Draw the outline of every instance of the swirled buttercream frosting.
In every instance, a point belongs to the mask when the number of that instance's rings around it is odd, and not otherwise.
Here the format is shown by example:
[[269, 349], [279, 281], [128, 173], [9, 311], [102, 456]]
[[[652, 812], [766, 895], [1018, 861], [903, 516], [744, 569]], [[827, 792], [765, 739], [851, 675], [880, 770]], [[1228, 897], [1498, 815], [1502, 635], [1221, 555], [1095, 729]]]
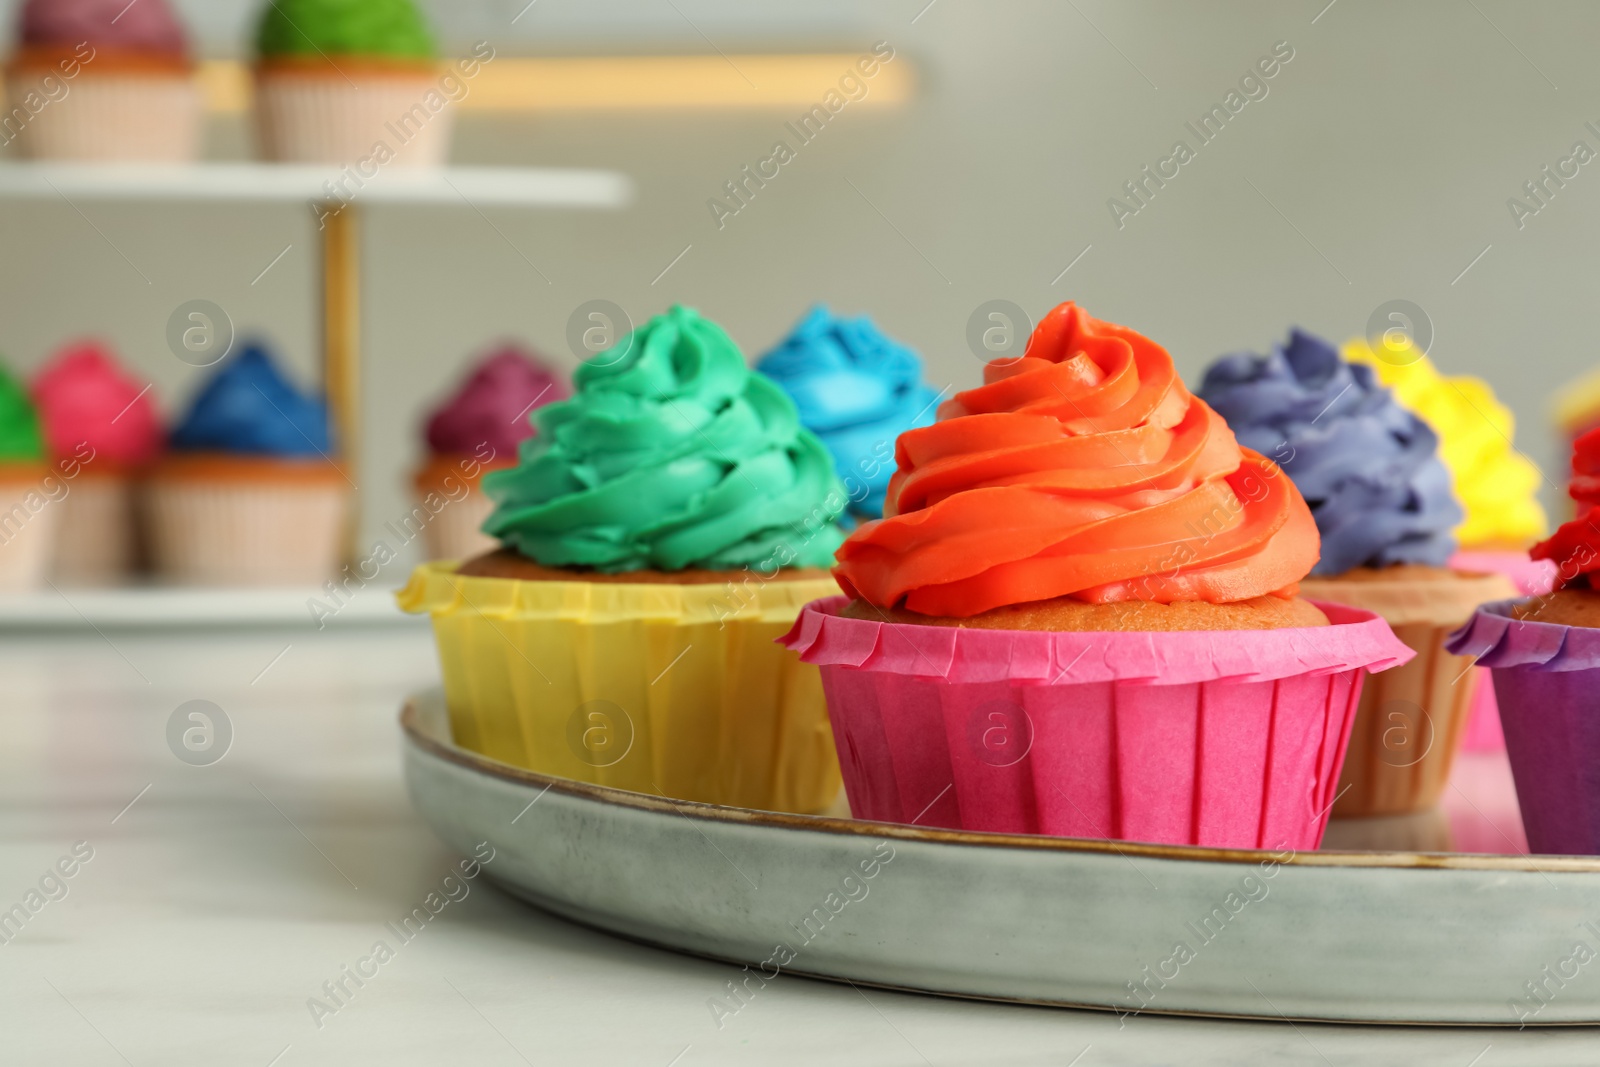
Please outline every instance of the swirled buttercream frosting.
[[179, 451], [210, 451], [246, 455], [265, 455], [302, 459], [326, 457], [331, 447], [329, 414], [324, 401], [301, 392], [279, 370], [263, 345], [251, 342], [237, 356], [229, 357], [193, 400], [186, 414], [170, 434], [170, 447]]
[[534, 434], [530, 414], [539, 406], [566, 398], [571, 393], [563, 377], [518, 345], [507, 343], [500, 345], [476, 364], [455, 393], [431, 412], [426, 423], [425, 437], [430, 450], [436, 455], [475, 454], [487, 445], [493, 458], [511, 460], [521, 442]]
[[263, 12], [257, 31], [257, 48], [262, 57], [303, 56], [369, 56], [426, 60], [432, 58], [436, 50], [433, 34], [414, 0], [271, 0]]
[[1233, 603], [1273, 593], [1290, 597], [1317, 558], [1317, 530], [1301, 496], [1271, 461], [1239, 445], [1223, 420], [1183, 386], [1166, 349], [1128, 328], [1094, 319], [1074, 304], [1065, 302], [1039, 322], [1021, 358], [993, 361], [984, 368], [984, 384], [945, 401], [934, 424], [900, 436], [885, 518], [859, 527], [840, 549], [835, 574], [845, 591], [882, 608], [899, 607], [928, 616], [966, 617], [1004, 606], [1065, 597], [1092, 603], [1129, 601]]
[[522, 555], [548, 567], [589, 567], [601, 571], [814, 567], [826, 565], [843, 536], [836, 523], [846, 501], [827, 450], [815, 436], [801, 427], [794, 405], [774, 383], [750, 370], [737, 346], [720, 327], [688, 308], [675, 306], [577, 367], [574, 397], [536, 410], [537, 435], [521, 445], [518, 466], [486, 475], [483, 489], [498, 505], [483, 529]]
[[1549, 559], [1557, 565], [1557, 583], [1559, 587], [1593, 585], [1595, 573], [1600, 572], [1600, 429], [1594, 429], [1578, 437], [1575, 441], [1569, 492], [1575, 503], [1575, 518], [1564, 523], [1547, 539], [1535, 545], [1529, 553], [1533, 560]]
[[1454, 533], [1463, 547], [1524, 546], [1547, 535], [1549, 522], [1537, 498], [1541, 477], [1536, 466], [1513, 447], [1514, 421], [1511, 410], [1498, 400], [1488, 383], [1473, 376], [1442, 376], [1431, 361], [1410, 342], [1383, 339], [1381, 354], [1365, 341], [1350, 341], [1342, 351], [1346, 359], [1371, 366], [1382, 384], [1392, 389], [1399, 403], [1425, 420], [1440, 438], [1439, 455], [1453, 476], [1455, 491], [1466, 517]]
[[0, 463], [34, 462], [44, 458], [45, 448], [41, 425], [37, 410], [22, 385], [0, 365]]
[[1312, 574], [1332, 577], [1359, 567], [1379, 568], [1395, 564], [1445, 565], [1456, 546], [1452, 532], [1463, 516], [1453, 493], [1451, 476], [1438, 455], [1438, 439], [1432, 429], [1379, 384], [1371, 367], [1345, 361], [1330, 343], [1296, 329], [1285, 343], [1263, 356], [1244, 354], [1220, 358], [1205, 374], [1199, 394], [1227, 420], [1242, 444], [1274, 458], [1303, 494], [1322, 536], [1322, 555]]
[[758, 361], [756, 369], [776, 381], [795, 403], [802, 424], [816, 434], [833, 455], [836, 468], [850, 495], [850, 510], [865, 517], [880, 518], [893, 469], [893, 445], [900, 432], [932, 423], [939, 393], [922, 381], [922, 362], [912, 350], [883, 335], [868, 317], [840, 318], [819, 306], [812, 308], [788, 336]]
[[154, 459], [163, 445], [164, 433], [147, 385], [142, 385], [123, 370], [107, 347], [97, 341], [84, 341], [67, 345], [35, 377], [30, 391], [39, 411], [50, 450], [58, 456], [73, 455], [82, 444], [91, 447], [97, 460], [125, 468], [139, 468]]

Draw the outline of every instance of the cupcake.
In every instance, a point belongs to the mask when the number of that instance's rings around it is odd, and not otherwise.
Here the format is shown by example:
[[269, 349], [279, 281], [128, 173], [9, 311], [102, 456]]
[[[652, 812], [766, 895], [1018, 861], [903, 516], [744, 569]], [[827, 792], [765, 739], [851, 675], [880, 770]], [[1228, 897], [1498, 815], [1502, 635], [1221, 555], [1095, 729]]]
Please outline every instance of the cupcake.
[[785, 642], [820, 667], [852, 812], [860, 818], [968, 829], [1245, 848], [1314, 848], [1323, 833], [1363, 673], [1409, 657], [1383, 622], [1368, 612], [1304, 601], [1295, 590], [1318, 557], [1318, 532], [1305, 501], [1271, 461], [1239, 445], [1218, 415], [1184, 388], [1165, 349], [1130, 329], [1094, 319], [1069, 302], [1041, 320], [1022, 357], [988, 363], [982, 385], [941, 404], [936, 423], [901, 435], [883, 519], [864, 523], [840, 547], [834, 573], [846, 595], [809, 605]]
[[166, 0], [29, 0], [21, 6], [16, 38], [18, 45], [6, 69], [8, 117], [0, 135], [6, 142], [19, 137], [21, 151], [30, 158], [73, 161], [188, 162], [199, 156], [203, 112], [185, 33]]
[[883, 335], [867, 317], [846, 319], [834, 317], [824, 306], [812, 308], [788, 336], [758, 361], [757, 370], [776, 381], [796, 404], [802, 424], [818, 436], [828, 448], [849, 495], [851, 513], [863, 518], [882, 518], [885, 495], [894, 469], [894, 441], [905, 430], [931, 424], [940, 393], [922, 382], [922, 362], [912, 350]]
[[48, 467], [37, 411], [19, 383], [0, 367], [0, 591], [27, 591], [45, 583], [60, 514], [63, 485]]
[[437, 165], [447, 160], [453, 112], [441, 84], [434, 37], [413, 0], [272, 0], [263, 11], [257, 34], [256, 123], [261, 154], [269, 161], [377, 165]]
[[[1514, 417], [1485, 381], [1471, 377], [1444, 377], [1412, 343], [1383, 338], [1376, 349], [1361, 340], [1348, 343], [1343, 351], [1346, 359], [1372, 366], [1380, 383], [1391, 389], [1399, 403], [1426, 421], [1439, 437], [1439, 456], [1451, 473], [1455, 493], [1466, 515], [1454, 532], [1460, 549], [1451, 559], [1451, 566], [1461, 570], [1498, 573], [1507, 576], [1524, 596], [1549, 592], [1556, 568], [1547, 560], [1530, 560], [1527, 549], [1548, 534], [1548, 519], [1536, 496], [1542, 476], [1535, 465], [1513, 447]], [[1479, 676], [1462, 747], [1495, 751], [1504, 747], [1492, 685]]]
[[494, 506], [478, 487], [484, 472], [514, 465], [519, 445], [534, 433], [530, 413], [541, 405], [567, 398], [571, 394], [564, 381], [525, 350], [513, 344], [504, 344], [483, 357], [455, 392], [428, 416], [424, 434], [430, 456], [413, 476], [412, 483], [420, 511], [412, 512], [430, 559], [461, 560], [493, 550], [499, 543], [479, 530]]
[[225, 362], [195, 398], [168, 440], [169, 451], [154, 468], [148, 482], [146, 516], [154, 568], [161, 577], [178, 583], [220, 586], [321, 585], [336, 573], [350, 487], [339, 466], [331, 460], [328, 413], [323, 401], [303, 395], [281, 374], [263, 347], [251, 344]]
[[1484, 605], [1449, 641], [1452, 653], [1475, 656], [1479, 664], [1491, 669], [1508, 754], [1530, 850], [1534, 853], [1600, 855], [1600, 779], [1594, 771], [1600, 756], [1600, 716], [1594, 692], [1600, 683], [1600, 593], [1593, 584], [1600, 569], [1600, 428], [1577, 438], [1570, 493], [1576, 504], [1576, 516], [1531, 550], [1532, 559], [1549, 561], [1556, 566], [1555, 591], [1544, 596]]
[[1333, 814], [1340, 816], [1401, 814], [1434, 806], [1442, 793], [1465, 727], [1475, 681], [1470, 661], [1444, 652], [1443, 639], [1481, 604], [1515, 592], [1504, 576], [1451, 570], [1447, 565], [1457, 547], [1452, 532], [1463, 519], [1433, 431], [1378, 383], [1372, 367], [1346, 362], [1330, 344], [1299, 330], [1267, 356], [1230, 355], [1208, 369], [1199, 394], [1224, 416], [1242, 443], [1275, 458], [1304, 495], [1321, 533], [1322, 555], [1301, 590], [1306, 596], [1376, 612], [1418, 656], [1406, 666], [1375, 679], [1363, 692]]
[[164, 435], [146, 386], [126, 376], [105, 346], [88, 340], [63, 348], [36, 376], [30, 392], [39, 410], [49, 453], [58, 460], [79, 465], [62, 504], [63, 517], [55, 548], [53, 572], [63, 581], [76, 584], [110, 584], [126, 579], [138, 566], [134, 486], [161, 449]]
[[504, 547], [461, 564], [425, 564], [399, 596], [403, 608], [432, 615], [455, 740], [468, 749], [534, 771], [676, 798], [795, 812], [821, 812], [838, 796], [839, 774], [817, 671], [775, 644], [807, 602], [838, 591], [825, 568], [843, 536], [836, 524], [846, 501], [825, 446], [800, 426], [793, 404], [770, 380], [751, 371], [724, 330], [688, 308], [674, 307], [577, 367], [574, 396], [535, 411], [537, 434], [522, 444], [516, 467], [487, 474], [482, 485], [497, 507], [483, 528]]

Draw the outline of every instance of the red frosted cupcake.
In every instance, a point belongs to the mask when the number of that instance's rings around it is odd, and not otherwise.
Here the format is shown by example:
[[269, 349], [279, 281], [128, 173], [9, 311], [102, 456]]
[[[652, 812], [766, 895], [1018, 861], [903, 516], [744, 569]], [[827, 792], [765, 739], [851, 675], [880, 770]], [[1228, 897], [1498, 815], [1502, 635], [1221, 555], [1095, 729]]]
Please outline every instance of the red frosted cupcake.
[[37, 375], [30, 390], [40, 413], [48, 449], [63, 472], [74, 471], [63, 505], [63, 520], [56, 546], [54, 569], [59, 579], [76, 584], [105, 584], [125, 580], [139, 565], [135, 495], [137, 482], [161, 450], [164, 435], [147, 386], [125, 375], [107, 347], [91, 340], [64, 347]]
[[1530, 849], [1537, 853], [1600, 855], [1600, 713], [1600, 592], [1594, 585], [1600, 570], [1600, 428], [1576, 439], [1570, 490], [1578, 514], [1529, 552], [1534, 560], [1549, 560], [1557, 566], [1556, 591], [1543, 596], [1486, 604], [1449, 640], [1452, 653], [1475, 656], [1479, 664], [1491, 669], [1507, 749]]
[[1042, 320], [1022, 358], [989, 363], [983, 384], [942, 405], [936, 424], [901, 435], [883, 520], [864, 524], [840, 547], [835, 575], [848, 596], [811, 604], [785, 640], [822, 671], [851, 808], [858, 817], [970, 829], [1252, 848], [1315, 848], [1328, 816], [1364, 669], [1382, 669], [1410, 657], [1383, 622], [1367, 612], [1299, 600], [1295, 588], [1318, 558], [1318, 531], [1296, 488], [1270, 461], [1239, 446], [1223, 421], [1179, 382], [1167, 351], [1130, 329], [1093, 319], [1069, 302]]

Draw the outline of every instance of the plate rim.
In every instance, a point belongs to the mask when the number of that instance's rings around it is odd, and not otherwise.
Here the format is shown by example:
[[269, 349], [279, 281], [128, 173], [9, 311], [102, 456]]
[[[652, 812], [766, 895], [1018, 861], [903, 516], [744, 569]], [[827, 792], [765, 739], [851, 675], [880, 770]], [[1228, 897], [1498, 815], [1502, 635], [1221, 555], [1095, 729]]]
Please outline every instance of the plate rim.
[[1258, 865], [1266, 856], [1282, 866], [1569, 873], [1600, 873], [1600, 857], [1523, 854], [1428, 853], [1409, 851], [1290, 851], [1285, 859], [1282, 852], [957, 830], [832, 817], [791, 814], [656, 796], [544, 774], [504, 763], [437, 739], [422, 727], [419, 703], [426, 699], [444, 700], [441, 689], [435, 688], [408, 694], [398, 720], [407, 743], [434, 757], [472, 771], [521, 786], [538, 787], [580, 799], [657, 814], [674, 814], [728, 824], [969, 847], [1018, 849], [1030, 851], [1117, 855], [1170, 861]]

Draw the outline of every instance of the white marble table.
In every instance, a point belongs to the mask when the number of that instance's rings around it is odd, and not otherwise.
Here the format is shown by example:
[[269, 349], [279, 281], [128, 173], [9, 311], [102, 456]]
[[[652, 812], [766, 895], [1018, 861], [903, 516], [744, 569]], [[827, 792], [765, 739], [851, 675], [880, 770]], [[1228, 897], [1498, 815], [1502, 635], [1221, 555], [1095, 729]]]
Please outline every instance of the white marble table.
[[[401, 778], [395, 717], [404, 693], [437, 680], [430, 639], [424, 627], [333, 629], [0, 634], [0, 760], [0, 1012], [0, 1063], [164, 1065], [469, 1064], [910, 1064], [1348, 1064], [1402, 1063], [1466, 1067], [1594, 1063], [1600, 1037], [1588, 1031], [1382, 1029], [1138, 1017], [1120, 1029], [1115, 1015], [975, 1003], [871, 991], [795, 978], [778, 981], [719, 1031], [706, 1005], [736, 971], [581, 929], [517, 902], [480, 880], [384, 966], [319, 1027], [306, 1003], [359, 958], [438, 883], [455, 858], [410, 811]], [[185, 764], [167, 747], [166, 721], [178, 705], [199, 698], [223, 708], [235, 731], [228, 755], [208, 767]], [[45, 889], [14, 933], [4, 920], [76, 846], [93, 857]]]

